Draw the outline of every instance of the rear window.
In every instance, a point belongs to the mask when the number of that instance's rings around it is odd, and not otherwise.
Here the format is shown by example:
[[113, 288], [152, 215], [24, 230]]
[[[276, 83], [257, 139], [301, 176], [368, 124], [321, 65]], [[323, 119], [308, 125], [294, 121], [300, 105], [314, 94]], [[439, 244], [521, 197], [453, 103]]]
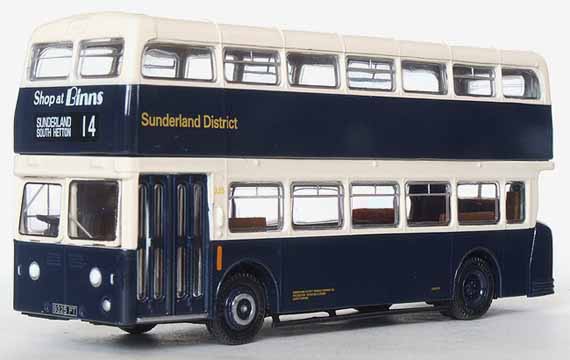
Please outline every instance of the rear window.
[[119, 75], [122, 63], [124, 42], [123, 39], [100, 39], [98, 40], [89, 40], [81, 42], [79, 65], [79, 72], [80, 76], [85, 78], [106, 77], [114, 77]]
[[143, 76], [152, 78], [192, 80], [209, 81], [214, 81], [214, 62], [211, 48], [204, 47], [198, 47], [175, 44], [151, 44], [146, 47], [143, 57], [142, 72]]
[[73, 45], [72, 42], [61, 42], [59, 43], [39, 44], [33, 45], [32, 56], [32, 61], [30, 73], [30, 80], [44, 80], [65, 79], [69, 76], [72, 66]]

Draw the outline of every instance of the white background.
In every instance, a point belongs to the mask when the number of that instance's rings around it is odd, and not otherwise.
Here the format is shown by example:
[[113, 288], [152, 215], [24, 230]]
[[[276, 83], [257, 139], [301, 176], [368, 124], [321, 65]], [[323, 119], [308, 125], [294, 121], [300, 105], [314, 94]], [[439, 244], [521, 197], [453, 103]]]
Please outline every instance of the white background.
[[[568, 97], [570, 81], [570, 55], [568, 7], [564, 1], [410, 1], [369, 2], [361, 1], [226, 1], [107, 0], [81, 1], [26, 1], [10, 1], [3, 7], [0, 24], [2, 32], [0, 118], [3, 123], [0, 133], [0, 182], [3, 190], [0, 194], [0, 285], [3, 290], [0, 294], [0, 355], [7, 359], [64, 357], [101, 358], [230, 358], [379, 358], [472, 358], [484, 356], [494, 358], [567, 358], [570, 354], [570, 266], [565, 260], [570, 248], [568, 216], [570, 212], [568, 138], [570, 103]], [[556, 170], [541, 176], [539, 219], [551, 226], [554, 236], [556, 295], [538, 299], [519, 298], [496, 301], [487, 318], [472, 322], [449, 321], [437, 315], [404, 316], [351, 324], [315, 325], [299, 329], [273, 330], [266, 326], [257, 342], [237, 348], [217, 346], [202, 327], [190, 325], [164, 326], [139, 339], [122, 335], [119, 330], [73, 322], [56, 322], [27, 318], [12, 311], [12, 237], [15, 201], [12, 178], [12, 146], [13, 116], [28, 39], [34, 27], [47, 21], [74, 14], [104, 10], [115, 10], [145, 13], [149, 15], [191, 19], [206, 19], [228, 23], [279, 27], [291, 29], [389, 37], [400, 39], [445, 42], [450, 44], [536, 51], [545, 57], [550, 67], [554, 125]]]

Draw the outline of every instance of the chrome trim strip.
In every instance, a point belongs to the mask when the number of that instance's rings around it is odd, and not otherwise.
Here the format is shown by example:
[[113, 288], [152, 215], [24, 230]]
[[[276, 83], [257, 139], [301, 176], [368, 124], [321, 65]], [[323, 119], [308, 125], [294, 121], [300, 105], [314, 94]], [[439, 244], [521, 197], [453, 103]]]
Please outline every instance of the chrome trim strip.
[[195, 314], [181, 315], [163, 316], [149, 317], [137, 318], [136, 321], [137, 324], [165, 323], [170, 323], [190, 321], [201, 320], [207, 319], [207, 313], [202, 314]]

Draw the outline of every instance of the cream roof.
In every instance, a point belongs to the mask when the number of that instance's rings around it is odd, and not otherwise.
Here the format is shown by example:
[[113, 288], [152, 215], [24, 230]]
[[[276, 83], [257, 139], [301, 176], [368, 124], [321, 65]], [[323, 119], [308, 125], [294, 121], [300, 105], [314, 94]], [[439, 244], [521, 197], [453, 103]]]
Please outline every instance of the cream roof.
[[530, 66], [539, 68], [544, 66], [544, 60], [538, 55], [532, 52], [477, 48], [460, 46], [450, 46], [440, 43], [404, 41], [378, 37], [354, 36], [344, 36], [339, 34], [282, 30], [275, 28], [269, 28], [222, 24], [206, 21], [177, 20], [134, 14], [107, 12], [80, 15], [62, 19], [38, 27], [33, 33], [32, 42], [34, 43], [102, 37], [113, 37], [118, 36], [137, 39], [145, 42], [152, 39], [170, 40], [186, 42], [199, 42], [219, 44], [293, 49], [302, 50], [340, 52], [386, 56], [397, 56], [421, 59], [450, 60], [459, 62], [501, 64], [516, 66]]

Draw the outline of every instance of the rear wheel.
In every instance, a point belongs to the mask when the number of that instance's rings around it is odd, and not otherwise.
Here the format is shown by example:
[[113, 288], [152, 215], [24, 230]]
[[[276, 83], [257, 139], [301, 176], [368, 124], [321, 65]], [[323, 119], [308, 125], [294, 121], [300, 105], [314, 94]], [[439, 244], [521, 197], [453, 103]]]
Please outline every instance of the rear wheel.
[[252, 275], [245, 273], [239, 273], [232, 276], [223, 283], [216, 301], [216, 310], [214, 319], [208, 320], [207, 325], [208, 331], [214, 335], [221, 343], [232, 345], [236, 345], [250, 342], [254, 338], [261, 328], [264, 321], [266, 310], [266, 302], [264, 289], [260, 282]]
[[484, 259], [477, 257], [473, 257], [465, 261], [460, 268], [456, 279], [454, 297], [450, 304], [450, 309], [444, 313], [456, 319], [465, 320], [470, 320], [478, 318], [485, 314], [488, 310], [492, 302], [495, 290], [495, 280], [493, 272], [490, 266]]
[[156, 325], [157, 324], [140, 324], [138, 325], [131, 326], [125, 327], [120, 327], [120, 329], [132, 335], [138, 335], [143, 334], [153, 329]]

